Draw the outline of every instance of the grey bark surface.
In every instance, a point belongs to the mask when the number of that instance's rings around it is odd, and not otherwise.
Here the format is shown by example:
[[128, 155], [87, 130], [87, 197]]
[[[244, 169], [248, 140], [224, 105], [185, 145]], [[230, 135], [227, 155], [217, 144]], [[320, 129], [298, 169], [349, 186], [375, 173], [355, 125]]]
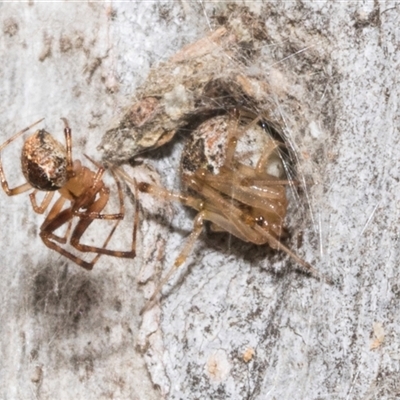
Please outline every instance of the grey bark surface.
[[[205, 37], [224, 23], [223, 18], [248, 10], [264, 27], [257, 59], [249, 65], [243, 62], [245, 73], [270, 84], [276, 106], [297, 159], [303, 186], [298, 197], [293, 195], [287, 221], [290, 248], [338, 284], [329, 285], [299, 272], [297, 265], [283, 253], [241, 242], [227, 235], [217, 240], [203, 233], [190, 258], [164, 289], [160, 305], [139, 317], [139, 312], [161, 275], [171, 267], [192, 227], [193, 214], [178, 204], [167, 204], [145, 195], [140, 196], [141, 222], [136, 257], [133, 261], [104, 256], [89, 273], [46, 247], [37, 235], [44, 216], [33, 213], [27, 194], [9, 198], [0, 192], [1, 301], [0, 322], [0, 398], [9, 399], [391, 399], [400, 398], [400, 323], [399, 319], [400, 279], [398, 271], [399, 163], [398, 76], [399, 10], [394, 2], [245, 2], [238, 5], [184, 2], [0, 4], [0, 115], [0, 143], [36, 120], [46, 117], [42, 126], [63, 142], [61, 117], [67, 117], [73, 131], [74, 158], [84, 159], [84, 153], [100, 161], [104, 155], [98, 148], [108, 130], [138, 98], [137, 91], [158, 68], [184, 46]], [[124, 168], [133, 178], [158, 181], [171, 190], [179, 190], [178, 165], [185, 135], [181, 135], [154, 152], [141, 154], [142, 165]], [[19, 160], [21, 139], [0, 154], [11, 186], [23, 183]], [[112, 244], [129, 249], [132, 205], [127, 201], [128, 215]], [[85, 240], [98, 244], [101, 232], [108, 229], [107, 221], [98, 221]]]

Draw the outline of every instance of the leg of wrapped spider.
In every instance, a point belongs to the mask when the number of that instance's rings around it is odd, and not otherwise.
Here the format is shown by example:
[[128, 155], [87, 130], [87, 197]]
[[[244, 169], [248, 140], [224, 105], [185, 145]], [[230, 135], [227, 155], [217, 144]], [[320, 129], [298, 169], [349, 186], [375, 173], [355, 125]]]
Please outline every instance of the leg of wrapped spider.
[[264, 176], [268, 175], [266, 169], [266, 167], [268, 163], [270, 158], [274, 153], [280, 146], [285, 146], [281, 143], [277, 141], [271, 139], [264, 147], [262, 152], [258, 161], [255, 169], [258, 176]]
[[256, 225], [255, 229], [268, 240], [270, 247], [278, 250], [282, 250], [286, 253], [309, 273], [315, 278], [324, 282], [331, 285], [335, 283], [329, 278], [325, 276], [318, 271], [308, 263], [302, 259], [296, 254], [283, 244], [271, 234], [265, 231], [260, 227]]
[[171, 268], [161, 281], [159, 283], [148, 301], [139, 314], [142, 315], [146, 311], [150, 309], [154, 306], [157, 301], [157, 297], [160, 292], [165, 284], [169, 281], [171, 277], [176, 271], [186, 260], [192, 250], [194, 245], [202, 231], [203, 227], [204, 212], [199, 212], [194, 220], [194, 225], [193, 230], [188, 239], [184, 247]]
[[234, 115], [231, 120], [228, 126], [228, 132], [226, 152], [224, 167], [230, 168], [233, 160], [236, 149], [237, 144], [240, 138], [246, 131], [250, 129], [254, 126], [260, 121], [260, 117], [255, 118], [248, 124], [242, 127], [239, 127], [240, 118], [241, 112], [235, 110]]

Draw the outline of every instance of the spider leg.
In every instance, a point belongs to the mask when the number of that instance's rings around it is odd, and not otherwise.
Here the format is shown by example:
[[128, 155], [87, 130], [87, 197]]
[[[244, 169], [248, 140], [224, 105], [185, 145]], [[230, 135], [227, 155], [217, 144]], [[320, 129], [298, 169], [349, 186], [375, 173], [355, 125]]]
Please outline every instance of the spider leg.
[[[246, 242], [251, 242], [260, 245], [268, 243], [272, 248], [282, 250], [290, 256], [295, 261], [313, 276], [329, 284], [332, 284], [332, 280], [322, 274], [284, 245], [271, 233], [267, 231], [257, 224], [250, 220], [246, 220], [246, 214], [232, 205], [223, 204], [224, 199], [220, 198], [219, 194], [208, 187], [203, 194], [212, 201], [204, 204], [203, 219], [208, 220]], [[210, 211], [213, 207], [215, 211]]]
[[48, 217], [44, 222], [41, 228], [40, 236], [45, 245], [51, 249], [56, 251], [65, 257], [71, 260], [80, 266], [88, 270], [92, 270], [93, 266], [100, 256], [98, 255], [90, 262], [85, 261], [66, 250], [58, 244], [52, 240], [58, 240], [54, 238], [53, 232], [60, 227], [66, 223], [71, 221], [73, 217], [72, 209], [69, 208], [62, 211], [53, 219], [48, 221]]
[[250, 129], [258, 123], [262, 118], [259, 116], [255, 118], [248, 124], [240, 128], [238, 127], [239, 123], [241, 114], [239, 110], [234, 118], [234, 125], [231, 121], [228, 125], [228, 131], [226, 153], [224, 167], [231, 168], [237, 144], [240, 138], [246, 131]]
[[[135, 210], [135, 214], [132, 243], [131, 251], [124, 252], [120, 251], [109, 250], [105, 248], [109, 242], [114, 232], [120, 221], [119, 218], [108, 235], [101, 248], [92, 246], [87, 246], [79, 243], [80, 239], [93, 220], [89, 215], [99, 215], [99, 212], [104, 208], [108, 201], [108, 191], [104, 189], [100, 194], [99, 199], [94, 202], [88, 209], [88, 213], [81, 218], [75, 228], [71, 236], [71, 245], [83, 252], [90, 252], [99, 253], [89, 262], [85, 261], [79, 257], [73, 254], [53, 241], [65, 244], [70, 234], [72, 220], [75, 215], [73, 207], [60, 211], [66, 199], [62, 197], [57, 200], [43, 224], [41, 228], [40, 236], [45, 244], [50, 248], [73, 261], [80, 266], [88, 270], [91, 270], [102, 254], [118, 257], [131, 258], [135, 257], [136, 241], [137, 230], [139, 219], [139, 205], [136, 201]], [[57, 236], [53, 232], [63, 225], [68, 222], [68, 226], [67, 231], [64, 237]]]
[[[234, 199], [239, 201], [244, 204], [264, 210], [273, 215], [285, 215], [287, 205], [284, 185], [280, 184], [271, 185], [268, 183], [272, 180], [272, 176], [269, 180], [254, 180], [250, 178], [243, 178], [237, 171], [224, 168], [216, 175], [204, 169], [197, 170], [192, 178], [193, 182], [197, 182], [197, 187], [201, 187], [207, 185], [219, 192], [223, 193]], [[189, 181], [188, 177], [183, 180]], [[192, 183], [188, 182], [189, 186]]]
[[[14, 188], [10, 188], [6, 179], [2, 165], [1, 156], [0, 157], [0, 175], [1, 185], [4, 191], [8, 196], [12, 196], [20, 194], [32, 189], [32, 186], [28, 182], [18, 186]], [[44, 117], [29, 126], [18, 132], [1, 145], [0, 146], [0, 152], [11, 143], [23, 134], [39, 123], [44, 120]]]
[[192, 196], [187, 195], [179, 193], [180, 194], [173, 193], [162, 187], [144, 182], [136, 182], [136, 180], [131, 178], [122, 168], [114, 168], [114, 171], [122, 178], [127, 182], [131, 184], [135, 187], [135, 197], [138, 189], [141, 192], [148, 193], [155, 197], [170, 201], [176, 201], [200, 211], [203, 209], [203, 202], [201, 199], [197, 199]]
[[22, 135], [24, 133], [31, 129], [31, 128], [44, 120], [44, 118], [42, 118], [29, 126], [18, 132], [1, 145], [0, 146], [0, 152], [7, 146], [12, 142]]
[[[90, 205], [84, 213], [77, 213], [73, 211], [73, 215], [79, 215], [80, 219], [73, 232], [72, 233], [70, 242], [73, 247], [82, 252], [93, 252], [117, 257], [128, 258], [134, 258], [136, 254], [136, 238], [138, 222], [138, 203], [136, 200], [132, 247], [130, 251], [126, 251], [110, 250], [105, 248], [114, 233], [115, 230], [124, 216], [124, 209], [123, 207], [119, 214], [101, 214], [109, 199], [109, 190], [103, 187], [98, 193], [99, 198]], [[81, 237], [88, 228], [94, 219], [112, 219], [117, 220], [102, 247], [101, 248], [82, 244], [80, 242]], [[122, 200], [121, 206], [124, 207]], [[120, 185], [118, 190], [121, 190]]]
[[46, 192], [46, 193], [40, 205], [37, 204], [36, 199], [36, 195], [38, 191], [36, 188], [29, 196], [31, 201], [32, 206], [34, 211], [39, 214], [43, 214], [49, 205], [53, 197], [55, 192]]
[[157, 300], [157, 297], [160, 292], [165, 284], [169, 281], [171, 277], [177, 270], [186, 260], [189, 255], [192, 251], [195, 243], [197, 240], [203, 229], [203, 220], [206, 214], [203, 210], [197, 214], [194, 220], [194, 225], [193, 230], [190, 235], [184, 247], [175, 261], [173, 265], [168, 272], [161, 281], [160, 281], [149, 300], [140, 312], [140, 316], [146, 311], [152, 308], [155, 304]]
[[[107, 195], [107, 202], [104, 204], [107, 204], [109, 196], [109, 189], [103, 186], [99, 188], [98, 182], [95, 182], [89, 191], [86, 193], [85, 197], [76, 202], [73, 207], [74, 215], [83, 218], [97, 219], [112, 220], [123, 220], [125, 213], [125, 208], [124, 201], [121, 184], [113, 168], [109, 170], [113, 176], [116, 183], [119, 201], [120, 208], [118, 213], [108, 214], [103, 214], [99, 212], [79, 211], [81, 204], [87, 203], [87, 199], [94, 198], [97, 193], [101, 191], [104, 191], [103, 195]], [[104, 172], [104, 168], [100, 166], [99, 171], [101, 168], [100, 174], [98, 170], [98, 172], [95, 177], [95, 181], [99, 173], [100, 179]], [[134, 182], [134, 188], [136, 185]]]
[[138, 187], [139, 191], [147, 193], [165, 200], [176, 201], [200, 211], [205, 211], [203, 215], [204, 219], [212, 221], [222, 228], [245, 241], [250, 241], [256, 244], [265, 244], [266, 240], [254, 231], [250, 225], [255, 223], [253, 218], [246, 218], [246, 214], [229, 201], [225, 199], [216, 191], [195, 177], [191, 176], [183, 179], [188, 186], [199, 193], [203, 196], [208, 199], [207, 201], [188, 195], [173, 193], [161, 187], [143, 182], [138, 182]]
[[[105, 254], [118, 257], [129, 258], [134, 258], [136, 254], [136, 240], [139, 221], [139, 207], [136, 181], [133, 181], [135, 189], [135, 214], [132, 235], [132, 245], [130, 251], [123, 251], [109, 250], [105, 248], [112, 236], [118, 225], [125, 215], [125, 208], [121, 184], [113, 168], [110, 169], [116, 183], [120, 207], [119, 213], [107, 214], [100, 213], [109, 201], [109, 189], [103, 186], [99, 189], [96, 181], [88, 192], [84, 200], [75, 203], [73, 207], [73, 214], [81, 219], [73, 232], [71, 239], [71, 244], [80, 251], [89, 252], [96, 252], [100, 254]], [[94, 219], [111, 220], [117, 220], [102, 248], [84, 245], [78, 242]], [[80, 205], [86, 203], [88, 198], [95, 198], [96, 194], [99, 194], [99, 198], [89, 207], [84, 211], [79, 211]], [[104, 168], [100, 166], [94, 180], [98, 180], [96, 177], [100, 179], [104, 172]]]
[[[282, 231], [283, 220], [286, 213], [287, 203], [285, 193], [283, 187], [265, 188], [247, 187], [240, 183], [236, 185], [231, 183], [236, 181], [233, 173], [232, 176], [225, 176], [221, 173], [215, 176], [208, 172], [199, 170], [192, 177], [183, 177], [183, 181], [191, 188], [202, 194], [203, 197], [207, 199], [204, 206], [210, 213], [210, 218], [206, 218], [224, 230], [247, 242], [249, 241], [259, 245], [266, 244], [266, 239], [254, 230], [254, 226], [257, 220], [261, 217], [268, 222], [268, 229], [279, 237]], [[246, 206], [245, 210], [237, 206], [237, 201]], [[221, 194], [227, 194], [230, 199], [234, 199], [236, 203], [228, 200]], [[208, 178], [212, 178], [209, 182]]]
[[[145, 306], [139, 314], [142, 314], [153, 307], [157, 300], [157, 296], [161, 291], [163, 287], [180, 266], [185, 262], [193, 249], [195, 243], [201, 233], [203, 228], [204, 220], [210, 221], [239, 238], [246, 242], [250, 241], [259, 244], [265, 244], [266, 240], [265, 236], [261, 235], [245, 222], [243, 218], [234, 217], [233, 219], [229, 219], [223, 216], [224, 213], [229, 214], [226, 210], [227, 205], [222, 203], [217, 203], [217, 207], [209, 202], [203, 202], [189, 196], [177, 195], [157, 186], [148, 184], [143, 182], [138, 184], [139, 190], [156, 196], [175, 201], [179, 201], [196, 209], [201, 210], [195, 218], [193, 230], [188, 239], [184, 247], [181, 251], [174, 264], [165, 276], [159, 283]], [[229, 205], [229, 209], [232, 214], [239, 215], [244, 214], [233, 205]], [[221, 200], [225, 201], [218, 193], [214, 192], [214, 201], [218, 196]], [[302, 266], [309, 265], [302, 260]], [[301, 259], [295, 256], [296, 261]], [[206, 196], [210, 196], [209, 191]], [[289, 255], [294, 254], [290, 251]], [[283, 245], [282, 249], [285, 249]]]
[[[61, 211], [63, 206], [67, 200], [65, 197], [61, 196], [54, 204], [47, 216], [41, 227], [41, 231], [46, 230], [49, 223], [59, 215]], [[72, 218], [68, 222], [68, 226], [65, 234], [62, 236], [57, 235], [52, 232], [47, 233], [49, 238], [63, 244], [67, 243], [67, 239], [70, 235], [72, 223]]]
[[[71, 260], [80, 266], [87, 270], [91, 270], [102, 254], [107, 254], [111, 255], [118, 256], [120, 252], [102, 252], [99, 250], [107, 250], [103, 248], [92, 248], [94, 251], [98, 249], [98, 254], [89, 262], [85, 261], [81, 258], [73, 254], [62, 247], [58, 244], [53, 241], [54, 240], [63, 243], [62, 238], [56, 237], [52, 232], [54, 231], [64, 224], [68, 222], [69, 226], [73, 216], [71, 208], [63, 210], [56, 218], [49, 222], [47, 226], [41, 230], [40, 235], [45, 245], [52, 249], [56, 251], [65, 257]], [[114, 228], [108, 236], [104, 242], [103, 247], [107, 245], [114, 231]], [[67, 232], [70, 231], [70, 227], [68, 227]]]
[[67, 119], [62, 117], [63, 118], [59, 118], [64, 122], [65, 127], [64, 128], [64, 133], [66, 142], [67, 164], [67, 178], [69, 179], [76, 175], [75, 174], [73, 169], [72, 148], [72, 132]]
[[272, 235], [264, 230], [259, 226], [256, 225], [255, 229], [262, 235], [267, 239], [268, 243], [272, 248], [282, 250], [286, 253], [314, 277], [331, 285], [335, 283], [329, 278], [322, 274], [308, 263], [301, 259], [301, 258], [288, 248]]
[[[12, 196], [20, 194], [32, 189], [32, 186], [27, 182], [14, 188], [10, 188], [6, 179], [3, 168], [2, 164], [1, 155], [0, 156], [0, 175], [1, 185], [4, 191], [8, 196]], [[5, 143], [6, 145], [10, 143], [10, 140]], [[4, 144], [3, 147], [5, 147]]]
[[254, 219], [250, 219], [238, 208], [234, 206], [231, 202], [227, 201], [217, 192], [211, 188], [203, 185], [200, 192], [198, 186], [194, 187], [194, 185], [190, 187], [205, 196], [208, 200], [206, 201], [187, 195], [173, 193], [161, 187], [142, 182], [138, 183], [138, 189], [142, 192], [148, 193], [156, 197], [160, 197], [166, 200], [182, 202], [181, 203], [191, 207], [202, 213], [203, 220], [208, 220], [241, 239], [246, 242], [252, 242], [261, 245], [266, 243], [266, 239], [253, 230], [252, 224], [254, 226]]
[[73, 219], [69, 220], [67, 228], [65, 233], [64, 236], [55, 235], [54, 233], [49, 234], [49, 238], [58, 242], [58, 243], [65, 244], [66, 244], [69, 236], [70, 236], [72, 225], [72, 220]]
[[257, 175], [260, 176], [269, 176], [266, 171], [266, 166], [270, 157], [273, 155], [277, 148], [278, 148], [284, 145], [283, 144], [279, 142], [274, 140], [270, 140], [264, 147], [264, 148], [258, 161], [255, 170]]
[[[209, 200], [205, 201], [199, 200], [190, 196], [172, 193], [161, 187], [141, 182], [138, 185], [139, 190], [167, 200], [178, 201], [200, 211], [196, 218], [193, 231], [187, 243], [176, 260], [174, 265], [159, 284], [141, 313], [151, 308], [156, 303], [156, 297], [161, 290], [163, 286], [170, 278], [174, 272], [187, 258], [201, 232], [200, 226], [203, 227], [203, 221], [207, 220], [215, 224], [224, 230], [232, 234], [246, 242], [250, 242], [260, 245], [268, 243], [272, 248], [282, 250], [301, 266], [315, 277], [328, 283], [332, 281], [321, 274], [308, 263], [303, 260], [292, 251], [280, 242], [272, 233], [267, 231], [257, 224], [253, 218], [222, 197], [219, 192], [208, 185], [195, 176], [191, 176], [184, 179], [188, 186]], [[279, 219], [279, 214], [273, 216]]]
[[[2, 169], [0, 165], [0, 174], [1, 184], [4, 191], [8, 196], [12, 196], [20, 194], [32, 189], [32, 186], [28, 183], [23, 184], [14, 188], [10, 189], [6, 180]], [[1, 161], [0, 164], [1, 166]]]
[[104, 168], [101, 164], [97, 162], [93, 159], [87, 155], [85, 153], [84, 156], [99, 169], [103, 168], [104, 170]]
[[[151, 308], [155, 304], [157, 295], [165, 284], [176, 270], [185, 262], [202, 230], [204, 220], [208, 220], [212, 222], [241, 239], [245, 241], [250, 241], [260, 244], [265, 244], [266, 240], [262, 237], [243, 221], [243, 212], [226, 200], [211, 188], [207, 188], [203, 185], [200, 192], [207, 198], [211, 198], [210, 202], [195, 198], [189, 195], [180, 194], [176, 194], [156, 185], [141, 182], [137, 185], [139, 190], [165, 200], [178, 201], [199, 211], [194, 221], [194, 227], [187, 242], [170, 270], [158, 285], [150, 299], [141, 312], [142, 313]], [[232, 219], [224, 218], [224, 214], [230, 215]], [[199, 186], [195, 189], [199, 192]]]
[[61, 211], [64, 205], [67, 200], [64, 196], [60, 196], [54, 204], [47, 215], [45, 220], [42, 225], [41, 229], [45, 229], [49, 223], [51, 221], [57, 217], [57, 216]]

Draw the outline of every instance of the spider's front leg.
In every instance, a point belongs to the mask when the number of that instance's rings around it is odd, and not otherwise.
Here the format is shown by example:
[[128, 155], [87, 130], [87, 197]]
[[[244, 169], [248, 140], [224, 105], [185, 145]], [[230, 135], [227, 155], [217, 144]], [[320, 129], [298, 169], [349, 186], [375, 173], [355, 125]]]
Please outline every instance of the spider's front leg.
[[261, 119], [260, 116], [255, 117], [251, 122], [244, 126], [240, 127], [239, 125], [242, 114], [239, 110], [235, 110], [234, 113], [235, 115], [229, 121], [228, 126], [228, 130], [226, 151], [225, 158], [224, 167], [231, 168], [233, 162], [236, 149], [238, 142], [245, 132], [258, 124]]

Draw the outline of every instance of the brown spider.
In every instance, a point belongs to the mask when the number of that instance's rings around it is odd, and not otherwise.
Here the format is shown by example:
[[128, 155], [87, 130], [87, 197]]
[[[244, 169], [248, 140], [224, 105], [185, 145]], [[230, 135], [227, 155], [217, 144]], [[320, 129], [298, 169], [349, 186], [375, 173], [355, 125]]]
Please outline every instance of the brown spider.
[[[287, 210], [286, 186], [295, 182], [285, 178], [284, 167], [279, 150], [283, 143], [273, 139], [263, 129], [272, 125], [251, 113], [243, 111], [234, 117], [230, 114], [219, 116], [206, 120], [191, 134], [182, 153], [181, 164], [181, 181], [185, 190], [181, 193], [173, 193], [159, 186], [142, 182], [138, 183], [138, 190], [166, 200], [177, 201], [198, 211], [194, 221], [193, 230], [171, 269], [160, 282], [142, 312], [150, 308], [155, 304], [157, 295], [176, 270], [183, 264], [191, 252], [196, 241], [203, 229], [204, 221], [210, 221], [212, 231], [225, 231], [244, 241], [260, 245], [268, 244], [271, 248], [283, 250], [309, 273], [325, 280], [312, 266], [303, 260], [291, 250], [281, 243], [280, 239], [284, 232], [283, 225]], [[264, 144], [252, 143], [252, 147], [257, 146], [259, 150], [258, 159], [248, 162], [251, 157], [248, 152], [240, 155], [238, 150], [244, 139], [249, 142], [254, 135], [263, 136]], [[127, 174], [123, 173], [124, 178], [134, 184]]]
[[[88, 270], [92, 269], [102, 254], [118, 257], [129, 258], [135, 258], [135, 246], [138, 221], [138, 205], [136, 201], [132, 246], [131, 250], [127, 251], [108, 250], [106, 247], [119, 223], [124, 217], [125, 212], [123, 196], [120, 182], [112, 168], [110, 170], [117, 184], [120, 208], [119, 213], [113, 214], [105, 214], [101, 213], [108, 203], [110, 191], [101, 180], [106, 169], [85, 155], [97, 168], [96, 173], [83, 166], [79, 160], [73, 161], [72, 156], [71, 130], [66, 119], [61, 117], [65, 126], [64, 130], [66, 143], [66, 148], [49, 133], [42, 129], [38, 130], [26, 140], [22, 149], [21, 160], [22, 170], [27, 182], [15, 188], [10, 188], [5, 177], [0, 157], [0, 176], [2, 188], [8, 196], [12, 196], [34, 189], [30, 196], [31, 203], [35, 212], [41, 214], [47, 209], [56, 191], [61, 195], [50, 210], [40, 229], [40, 237], [47, 246], [73, 261], [80, 266]], [[89, 246], [80, 243], [81, 238], [94, 219], [117, 220], [102, 247]], [[60, 246], [67, 243], [68, 239], [73, 247], [82, 252], [92, 252], [97, 254], [89, 263]], [[17, 133], [0, 146], [0, 156], [3, 149], [24, 133], [43, 120], [42, 119]], [[65, 235], [61, 237], [53, 233], [64, 224], [68, 224]], [[45, 195], [39, 206], [36, 200], [37, 191], [46, 191]], [[72, 219], [78, 217], [78, 221], [71, 234]], [[71, 202], [68, 208], [63, 208], [67, 201]]]

